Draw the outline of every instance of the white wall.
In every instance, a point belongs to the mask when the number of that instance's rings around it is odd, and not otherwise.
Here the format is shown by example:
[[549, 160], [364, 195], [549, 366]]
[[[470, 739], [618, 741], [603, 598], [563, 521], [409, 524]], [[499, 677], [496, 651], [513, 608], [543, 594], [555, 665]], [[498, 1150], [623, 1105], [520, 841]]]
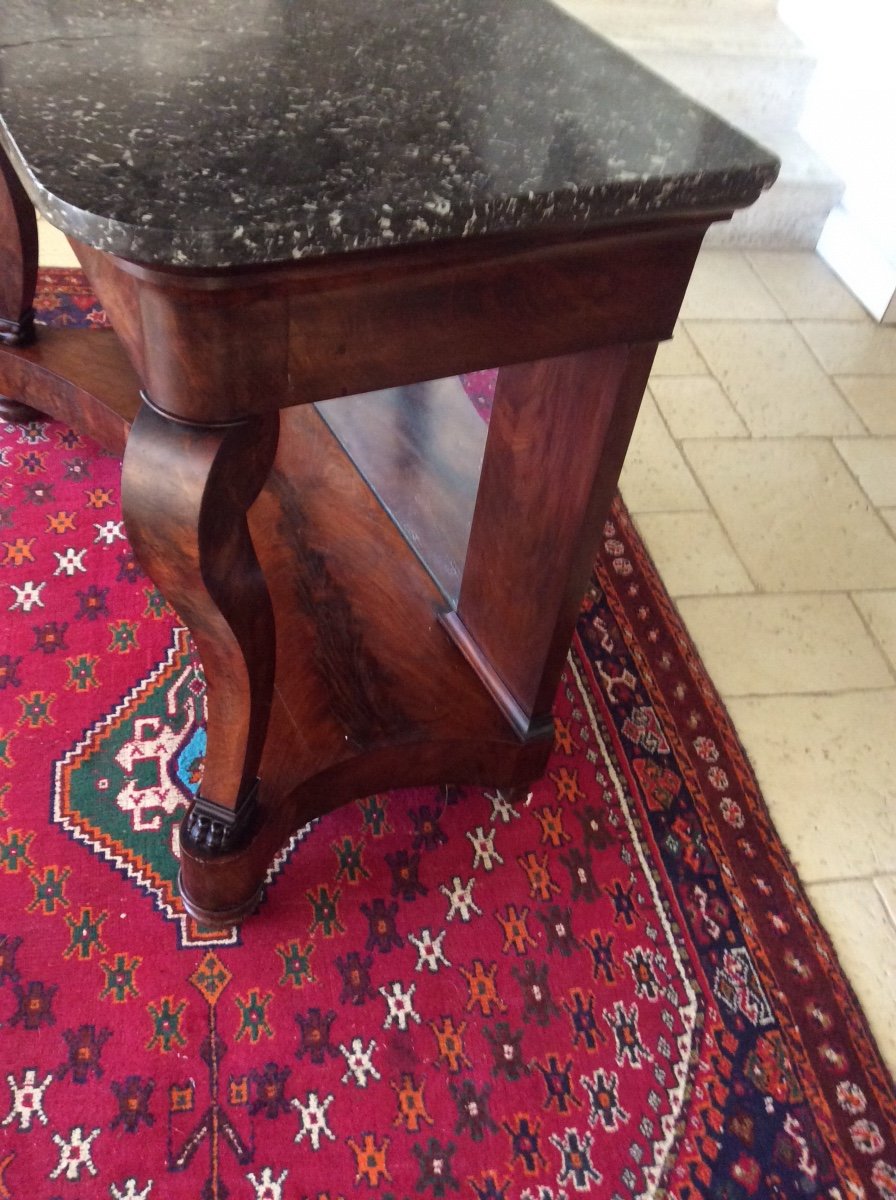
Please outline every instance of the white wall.
[[819, 249], [877, 317], [896, 320], [896, 131], [896, 0], [780, 0], [778, 12], [817, 57], [817, 68], [807, 95], [800, 133], [845, 182], [846, 188], [839, 210], [835, 210], [819, 242]]

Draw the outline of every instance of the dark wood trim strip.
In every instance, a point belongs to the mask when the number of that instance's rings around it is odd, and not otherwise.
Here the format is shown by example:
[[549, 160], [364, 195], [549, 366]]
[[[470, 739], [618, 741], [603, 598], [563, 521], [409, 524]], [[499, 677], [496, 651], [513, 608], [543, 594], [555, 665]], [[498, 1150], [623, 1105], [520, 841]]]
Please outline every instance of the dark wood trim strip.
[[496, 670], [493, 664], [477, 644], [455, 610], [447, 610], [438, 616], [441, 623], [522, 741], [539, 739], [553, 734], [553, 720], [550, 711], [540, 716], [532, 716], [520, 705]]

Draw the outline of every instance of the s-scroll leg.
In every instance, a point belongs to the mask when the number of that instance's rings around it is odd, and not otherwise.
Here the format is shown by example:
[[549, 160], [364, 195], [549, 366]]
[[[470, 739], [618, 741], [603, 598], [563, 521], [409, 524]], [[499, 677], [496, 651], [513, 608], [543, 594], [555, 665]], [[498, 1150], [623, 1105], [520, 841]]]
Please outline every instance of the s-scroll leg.
[[263, 880], [251, 855], [240, 856], [257, 828], [258, 771], [272, 703], [275, 656], [274, 616], [267, 586], [251, 541], [246, 514], [264, 484], [275, 456], [279, 427], [279, 414], [250, 418], [220, 426], [192, 424], [166, 416], [145, 400], [132, 428], [124, 458], [122, 497], [126, 526], [139, 560], [189, 629], [201, 658], [207, 682], [207, 748], [200, 792], [183, 822], [181, 833], [181, 891], [187, 910], [203, 921], [221, 923], [238, 919], [255, 907]]

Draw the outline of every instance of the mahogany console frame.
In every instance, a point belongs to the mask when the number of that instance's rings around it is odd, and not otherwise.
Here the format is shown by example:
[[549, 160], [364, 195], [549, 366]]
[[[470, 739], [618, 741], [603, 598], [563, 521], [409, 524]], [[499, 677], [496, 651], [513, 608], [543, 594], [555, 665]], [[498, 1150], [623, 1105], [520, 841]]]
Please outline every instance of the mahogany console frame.
[[[596, 232], [556, 229], [354, 253], [259, 267], [194, 270], [145, 265], [71, 243], [116, 331], [34, 329], [31, 311], [38, 263], [34, 211], [14, 171], [0, 154], [0, 414], [15, 420], [36, 410], [74, 425], [123, 457], [122, 499], [126, 525], [139, 560], [193, 635], [208, 682], [207, 753], [200, 793], [182, 826], [181, 892], [190, 914], [215, 926], [241, 919], [255, 906], [270, 860], [293, 830], [338, 804], [391, 787], [446, 784], [526, 787], [544, 771], [552, 740], [551, 706], [658, 341], [670, 337], [707, 226], [731, 212], [708, 211], [607, 226]], [[447, 376], [494, 366], [500, 369], [489, 431]]]

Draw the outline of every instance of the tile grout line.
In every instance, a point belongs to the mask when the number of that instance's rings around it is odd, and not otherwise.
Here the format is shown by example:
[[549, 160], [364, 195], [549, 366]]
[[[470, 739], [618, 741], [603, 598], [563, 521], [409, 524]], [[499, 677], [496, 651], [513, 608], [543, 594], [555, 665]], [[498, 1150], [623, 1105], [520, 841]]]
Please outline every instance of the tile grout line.
[[836, 325], [848, 330], [870, 325], [872, 334], [876, 330], [886, 330], [894, 327], [875, 322], [869, 315], [864, 322], [847, 320], [840, 318], [791, 318], [792, 326], [820, 368], [831, 381], [838, 375], [864, 379], [875, 378], [896, 378], [896, 372], [878, 371], [870, 372], [829, 370], [824, 364], [803, 332], [798, 325]]
[[[891, 659], [890, 655], [878, 637], [870, 623], [856, 601], [854, 591], [845, 593], [848, 597], [861, 622], [872, 642], [878, 649], [883, 657], [891, 675], [896, 683], [896, 664]], [[890, 594], [885, 591], [881, 594]]]
[[783, 304], [779, 302], [777, 298], [762, 278], [758, 270], [754, 265], [750, 254], [745, 250], [742, 256], [749, 270], [761, 287], [770, 297], [775, 305], [780, 309], [783, 319], [789, 323], [791, 319], [784, 308]]
[[849, 397], [839, 383], [838, 379], [844, 377], [832, 374], [828, 374], [828, 378], [850, 409], [855, 415], [866, 431], [866, 436], [873, 437], [879, 436], [872, 431], [868, 424], [852, 403]]
[[885, 872], [872, 877], [872, 885], [883, 905], [885, 914], [891, 926], [896, 932], [896, 911], [892, 910], [881, 890], [877, 881], [883, 877], [887, 877], [893, 874], [892, 872]]
[[731, 533], [723, 519], [709, 499], [690, 459], [684, 442], [690, 439], [683, 439], [680, 443], [676, 443], [684, 459], [702, 494], [706, 497], [709, 509], [718, 524], [731, 551], [735, 558], [740, 564], [753, 588], [753, 592], [744, 592], [724, 593], [730, 595], [761, 595], [770, 594], [756, 580], [739, 553]]
[[[758, 440], [756, 435], [745, 415], [738, 406], [736, 401], [723, 381], [714, 372], [700, 349], [697, 341], [688, 329], [688, 335], [699, 357], [706, 367], [710, 377], [718, 386], [746, 430], [748, 440]], [[776, 320], [776, 324], [782, 323]], [[738, 321], [743, 320], [738, 317]]]
[[896, 874], [896, 867], [893, 871], [885, 868], [880, 871], [873, 871], [868, 874], [835, 876], [829, 878], [809, 880], [800, 873], [800, 880], [807, 889], [811, 887], [823, 887], [829, 885], [847, 885], [861, 883], [869, 883], [875, 886], [875, 880], [882, 877], [888, 877]]
[[840, 450], [836, 443], [836, 437], [831, 437], [830, 440], [833, 450], [864, 497], [880, 525], [882, 525], [886, 533], [890, 536], [891, 540], [896, 541], [896, 533], [880, 514], [880, 510], [883, 506], [875, 503], [855, 471]]
[[[822, 597], [842, 597], [857, 615], [858, 619], [873, 648], [881, 658], [896, 687], [896, 666], [855, 599], [856, 594], [891, 595], [894, 589], [862, 589], [857, 591], [843, 590], [821, 592], [815, 591], [756, 592], [754, 597], [770, 600], [810, 600]], [[816, 696], [833, 695], [840, 696], [849, 692], [890, 691], [890, 687], [876, 685], [865, 687], [839, 688], [833, 691], [821, 692], [807, 691], [731, 692], [718, 688], [720, 696], [726, 701], [730, 699], [759, 699], [779, 696]], [[738, 592], [718, 593], [687, 593], [677, 594], [669, 592], [684, 621], [687, 616], [680, 610], [680, 602], [693, 600], [704, 601], [740, 601], [752, 599], [751, 593]]]
[[[797, 866], [797, 875], [812, 902], [811, 889], [824, 888], [829, 885], [838, 886], [850, 886], [861, 883], [869, 883], [877, 901], [882, 909], [885, 924], [896, 934], [896, 917], [891, 911], [884, 896], [877, 885], [878, 878], [892, 874], [892, 872], [885, 871], [866, 876], [850, 876], [811, 881], [805, 879]], [[833, 943], [834, 939], [827, 926], [823, 921], [823, 926]], [[859, 1000], [864, 1012], [866, 1007], [860, 995]]]
[[[654, 395], [653, 400], [661, 421], [673, 445], [675, 446], [698, 490], [706, 502], [708, 510], [716, 521], [735, 559], [740, 565], [754, 590], [754, 594], [760, 592], [755, 579], [739, 555], [729, 532], [722, 521], [684, 449], [683, 440], [675, 437]], [[752, 432], [728, 394], [721, 381], [717, 378], [696, 342], [687, 334], [699, 360], [704, 366], [709, 377], [716, 382], [752, 438]], [[681, 322], [687, 333], [685, 321]], [[752, 593], [732, 593], [743, 595]]]
[[887, 695], [896, 692], [896, 679], [892, 685], [880, 686], [858, 687], [854, 685], [833, 690], [778, 691], [768, 692], [726, 692], [717, 687], [719, 694], [725, 703], [729, 701], [787, 699], [818, 699], [835, 698], [839, 699], [853, 695], [867, 696], [871, 694]]

